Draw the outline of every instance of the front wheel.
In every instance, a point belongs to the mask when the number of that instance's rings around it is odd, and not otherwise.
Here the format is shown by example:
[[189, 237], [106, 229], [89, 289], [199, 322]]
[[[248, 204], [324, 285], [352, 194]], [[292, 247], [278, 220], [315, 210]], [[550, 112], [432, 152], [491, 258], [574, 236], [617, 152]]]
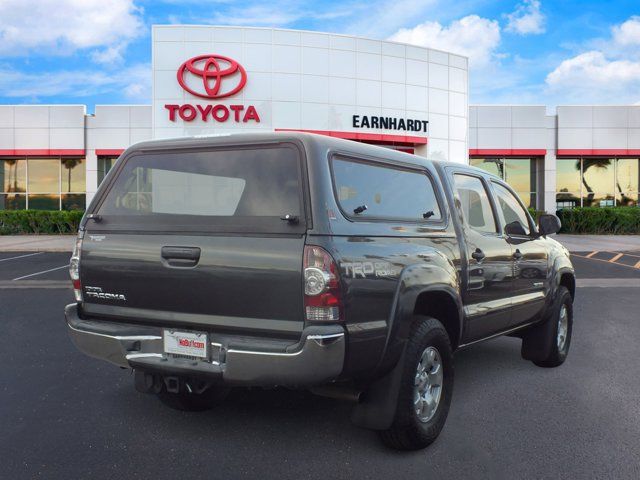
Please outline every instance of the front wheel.
[[450, 341], [446, 330], [438, 320], [430, 317], [416, 316], [405, 349], [403, 370], [394, 420], [390, 428], [380, 432], [381, 439], [389, 447], [400, 450], [417, 450], [427, 447], [437, 438], [443, 427], [449, 411], [453, 388], [453, 359]]
[[566, 287], [560, 286], [557, 292], [556, 297], [549, 316], [543, 323], [534, 327], [523, 336], [522, 355], [525, 359], [531, 360], [535, 365], [546, 368], [553, 368], [562, 365], [567, 358], [571, 342], [573, 326], [573, 298]]

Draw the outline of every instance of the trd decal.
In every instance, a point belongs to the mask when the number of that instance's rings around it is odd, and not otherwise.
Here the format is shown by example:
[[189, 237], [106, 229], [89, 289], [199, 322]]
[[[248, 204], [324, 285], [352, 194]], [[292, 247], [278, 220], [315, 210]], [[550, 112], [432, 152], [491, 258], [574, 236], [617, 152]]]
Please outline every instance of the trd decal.
[[402, 269], [388, 262], [342, 262], [341, 267], [345, 270], [345, 274], [353, 278], [382, 277], [398, 277]]

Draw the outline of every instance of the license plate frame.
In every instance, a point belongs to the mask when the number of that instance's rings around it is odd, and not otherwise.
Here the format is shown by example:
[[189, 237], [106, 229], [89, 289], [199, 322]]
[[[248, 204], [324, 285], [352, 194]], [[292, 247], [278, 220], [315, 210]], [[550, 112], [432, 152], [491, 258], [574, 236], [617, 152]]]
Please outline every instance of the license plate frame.
[[207, 360], [209, 355], [208, 334], [205, 332], [171, 329], [163, 329], [163, 346], [165, 354], [192, 357]]

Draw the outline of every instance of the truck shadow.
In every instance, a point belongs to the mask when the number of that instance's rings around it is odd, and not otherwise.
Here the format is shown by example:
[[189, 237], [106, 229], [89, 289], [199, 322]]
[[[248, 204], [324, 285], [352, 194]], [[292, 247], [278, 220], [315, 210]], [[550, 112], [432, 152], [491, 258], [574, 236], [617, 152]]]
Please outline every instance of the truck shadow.
[[[317, 396], [305, 390], [245, 388], [236, 388], [222, 404], [207, 412], [193, 413], [174, 411], [163, 405], [151, 395], [139, 394], [130, 390], [112, 398], [114, 402], [128, 403], [117, 408], [123, 412], [129, 411], [131, 415], [138, 415], [143, 411], [144, 425], [160, 425], [171, 433], [174, 444], [187, 446], [196, 439], [207, 439], [224, 438], [228, 444], [241, 445], [241, 449], [276, 449], [280, 456], [288, 447], [299, 454], [305, 451], [312, 452], [321, 449], [326, 453], [339, 451], [357, 445], [359, 449], [390, 452], [379, 442], [376, 433], [353, 426], [349, 420], [353, 403]], [[499, 339], [458, 352], [455, 357], [456, 379], [456, 389], [450, 413], [449, 423], [457, 422], [458, 403], [470, 398], [475, 398], [490, 384], [497, 382], [507, 385], [509, 375], [517, 376], [522, 369], [531, 368], [519, 356], [520, 342], [514, 339]], [[130, 421], [141, 424], [139, 416], [132, 416]]]

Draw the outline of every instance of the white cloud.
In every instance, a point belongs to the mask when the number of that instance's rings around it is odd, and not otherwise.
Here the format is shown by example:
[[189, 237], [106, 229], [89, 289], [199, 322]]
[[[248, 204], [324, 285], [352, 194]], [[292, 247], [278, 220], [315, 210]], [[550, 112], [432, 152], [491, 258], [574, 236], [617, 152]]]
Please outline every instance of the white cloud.
[[391, 40], [458, 53], [469, 57], [470, 64], [474, 67], [479, 68], [487, 66], [495, 58], [497, 49], [501, 40], [500, 28], [497, 21], [483, 18], [473, 14], [451, 22], [448, 26], [444, 26], [438, 22], [428, 21], [411, 28], [402, 28], [390, 37]]
[[1, 0], [0, 5], [0, 56], [16, 56], [31, 52], [53, 54], [70, 54], [79, 49], [96, 49], [94, 54], [97, 61], [116, 61], [121, 59], [121, 51], [129, 41], [139, 36], [144, 27], [141, 18], [141, 10], [134, 5], [132, 0]]
[[349, 12], [350, 20], [340, 29], [346, 33], [376, 38], [387, 36], [405, 25], [414, 23], [417, 18], [429, 18], [434, 16], [438, 0], [359, 0], [342, 6]]
[[124, 61], [123, 54], [126, 48], [127, 43], [123, 42], [118, 44], [107, 47], [101, 50], [95, 50], [91, 53], [91, 57], [94, 62], [102, 64], [119, 64]]
[[546, 76], [547, 92], [557, 96], [561, 96], [567, 100], [580, 102], [633, 103], [640, 101], [640, 45], [640, 17], [634, 16], [621, 24], [611, 27], [611, 37], [590, 42], [589, 47], [597, 46], [563, 61]]
[[613, 43], [621, 47], [627, 47], [640, 46], [640, 16], [632, 16], [626, 21], [619, 25], [612, 27], [612, 37]]
[[[282, 27], [299, 26], [303, 21], [306, 29], [338, 32], [378, 38], [387, 36], [402, 26], [412, 22], [416, 18], [428, 18], [432, 15], [432, 9], [436, 7], [440, 0], [345, 0], [340, 3], [331, 2], [325, 3], [309, 0], [272, 0], [268, 2], [261, 0], [247, 0], [240, 2], [229, 0], [213, 0], [221, 8], [212, 8], [210, 17], [197, 16], [185, 8], [183, 13], [168, 16], [169, 23], [196, 23]], [[197, 3], [197, 0], [184, 0], [180, 3]], [[178, 0], [163, 0], [170, 3]]]
[[640, 85], [640, 63], [628, 60], [608, 60], [604, 53], [599, 51], [589, 51], [564, 61], [553, 71], [547, 75], [547, 83], [551, 86], [558, 86], [573, 85], [578, 88], [603, 88], [612, 89], [630, 84]]
[[304, 14], [296, 9], [281, 10], [273, 5], [266, 5], [253, 5], [243, 8], [238, 8], [232, 9], [223, 13], [216, 13], [213, 18], [211, 23], [231, 25], [275, 26], [284, 26], [294, 22], [302, 17]]
[[[324, 6], [312, 1], [282, 0], [273, 0], [267, 3], [260, 0], [248, 0], [241, 3], [235, 3], [231, 2], [219, 11], [215, 12], [210, 19], [204, 19], [205, 23], [228, 25], [240, 25], [281, 27], [288, 26], [302, 20], [315, 21], [326, 21], [353, 15], [362, 6], [358, 3], [348, 2], [338, 6], [334, 5]], [[178, 23], [182, 21], [179, 16], [171, 16], [170, 23]], [[202, 22], [202, 18], [198, 18], [197, 22]]]
[[115, 96], [122, 94], [128, 100], [144, 103], [150, 102], [151, 84], [151, 66], [147, 64], [138, 64], [113, 73], [108, 73], [92, 70], [81, 70], [49, 72], [45, 75], [39, 73], [26, 73], [14, 70], [6, 66], [0, 66], [0, 89], [5, 97], [24, 99], [33, 102], [38, 102], [52, 97], [63, 96], [79, 98], [92, 96], [98, 93], [111, 93]]
[[514, 12], [506, 15], [508, 22], [504, 31], [516, 33], [521, 35], [534, 34], [540, 34], [545, 32], [545, 17], [541, 11], [541, 2], [538, 0], [524, 0], [524, 2], [518, 5]]

